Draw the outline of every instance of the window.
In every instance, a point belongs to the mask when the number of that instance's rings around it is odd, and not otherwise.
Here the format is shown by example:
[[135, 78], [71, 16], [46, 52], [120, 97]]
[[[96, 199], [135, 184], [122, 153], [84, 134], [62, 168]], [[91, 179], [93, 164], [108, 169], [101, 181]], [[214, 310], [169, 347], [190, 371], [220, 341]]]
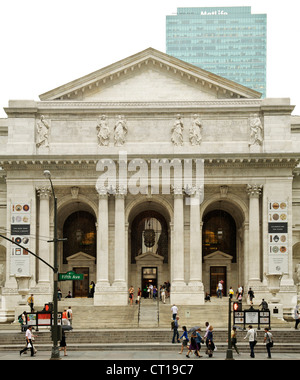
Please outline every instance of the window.
[[233, 262], [236, 262], [236, 225], [234, 220], [231, 215], [226, 212], [222, 210], [215, 210], [210, 212], [204, 217], [203, 232], [203, 257], [216, 251], [221, 251], [230, 255], [233, 256]]
[[168, 227], [164, 217], [155, 211], [144, 211], [135, 218], [132, 224], [131, 231], [131, 262], [135, 264], [135, 257], [147, 252], [151, 252], [159, 255], [164, 257], [164, 263], [168, 263]]

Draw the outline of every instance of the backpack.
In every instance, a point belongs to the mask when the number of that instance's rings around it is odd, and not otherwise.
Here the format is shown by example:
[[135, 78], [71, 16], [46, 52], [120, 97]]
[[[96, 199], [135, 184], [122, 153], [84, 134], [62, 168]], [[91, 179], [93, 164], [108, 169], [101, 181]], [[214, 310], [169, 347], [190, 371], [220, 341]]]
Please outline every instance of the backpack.
[[171, 329], [174, 330], [175, 326], [175, 321], [172, 321], [171, 324]]

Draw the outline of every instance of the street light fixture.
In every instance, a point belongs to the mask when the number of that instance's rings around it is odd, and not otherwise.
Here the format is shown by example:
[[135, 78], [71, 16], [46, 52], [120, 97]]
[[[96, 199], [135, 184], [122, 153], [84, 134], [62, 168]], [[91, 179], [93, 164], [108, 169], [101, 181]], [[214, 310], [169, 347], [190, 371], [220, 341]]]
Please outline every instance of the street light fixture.
[[58, 241], [57, 236], [57, 200], [51, 178], [51, 172], [48, 170], [44, 170], [44, 175], [46, 179], [49, 179], [51, 185], [52, 193], [54, 201], [54, 234], [52, 242], [54, 243], [54, 276], [53, 299], [53, 326], [51, 326], [52, 332], [52, 337], [53, 343], [52, 350], [51, 359], [59, 359], [60, 357], [58, 344], [59, 336], [60, 336], [59, 329], [62, 326], [58, 326], [58, 299], [57, 295], [58, 291], [58, 267], [57, 260], [58, 262], [57, 253], [57, 245]]

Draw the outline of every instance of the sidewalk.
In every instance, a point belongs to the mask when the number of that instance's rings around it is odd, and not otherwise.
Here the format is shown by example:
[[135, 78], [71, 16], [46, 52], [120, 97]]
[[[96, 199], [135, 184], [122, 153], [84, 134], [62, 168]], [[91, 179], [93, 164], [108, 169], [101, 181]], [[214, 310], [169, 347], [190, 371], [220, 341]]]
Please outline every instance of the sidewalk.
[[[167, 361], [184, 361], [187, 363], [196, 364], [196, 362], [208, 361], [225, 360], [226, 356], [226, 352], [222, 351], [214, 353], [214, 357], [210, 358], [203, 352], [201, 353], [204, 357], [198, 358], [191, 354], [190, 358], [186, 358], [185, 354], [178, 354], [177, 352], [159, 351], [134, 351], [130, 352], [126, 351], [67, 351], [68, 356], [64, 357], [62, 352], [60, 352], [61, 361], [76, 360], [74, 361], [83, 360], [99, 360], [115, 362], [125, 360], [129, 363], [132, 361], [153, 361], [154, 363], [158, 360]], [[239, 356], [234, 353], [233, 358], [237, 361], [242, 360], [249, 360], [253, 362], [258, 361], [265, 360], [269, 362], [276, 360], [300, 360], [299, 353], [295, 354], [291, 353], [277, 353], [272, 354], [272, 359], [267, 359], [267, 353], [256, 353], [256, 356], [253, 360], [248, 353], [243, 353]], [[19, 360], [23, 361], [34, 360], [49, 360], [51, 356], [51, 351], [38, 351], [35, 357], [30, 357], [30, 351], [26, 354], [19, 355], [19, 350], [16, 351], [0, 351], [0, 360]]]

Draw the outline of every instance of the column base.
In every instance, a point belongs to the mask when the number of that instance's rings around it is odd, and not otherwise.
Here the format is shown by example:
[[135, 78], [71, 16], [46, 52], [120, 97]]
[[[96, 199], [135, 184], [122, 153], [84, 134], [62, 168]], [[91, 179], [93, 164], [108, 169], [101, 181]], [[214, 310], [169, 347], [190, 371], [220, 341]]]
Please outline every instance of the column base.
[[94, 306], [121, 306], [128, 305], [128, 293], [127, 288], [125, 283], [121, 282], [119, 283], [117, 282], [112, 285], [105, 283], [98, 283], [95, 290], [94, 297]]
[[205, 303], [204, 298], [204, 288], [203, 283], [199, 281], [195, 281], [188, 284], [179, 282], [172, 283], [171, 287], [170, 302], [171, 304], [186, 305], [202, 305]]

